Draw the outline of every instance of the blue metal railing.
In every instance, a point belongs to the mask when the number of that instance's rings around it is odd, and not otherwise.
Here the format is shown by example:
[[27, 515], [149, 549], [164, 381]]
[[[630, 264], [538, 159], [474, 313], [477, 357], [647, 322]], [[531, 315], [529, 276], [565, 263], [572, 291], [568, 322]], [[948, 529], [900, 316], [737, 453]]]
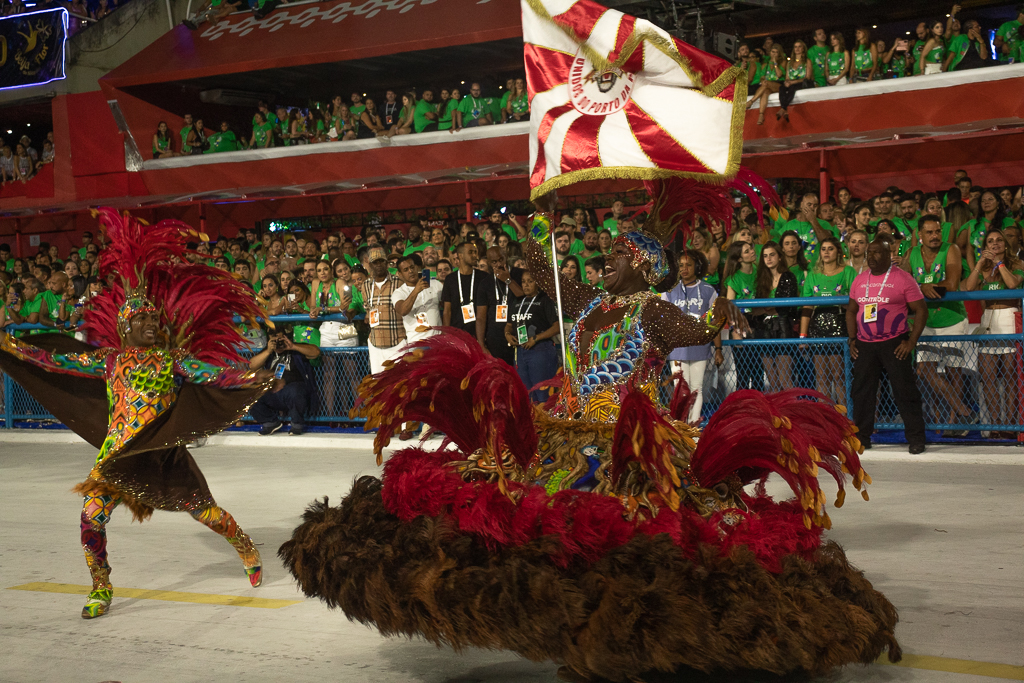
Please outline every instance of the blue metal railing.
[[[940, 372], [942, 381], [952, 381], [951, 374], [961, 374], [956, 391], [973, 416], [972, 423], [949, 422], [950, 408], [942, 393], [919, 378], [928, 429], [1018, 432], [1024, 437], [1024, 421], [1018, 396], [1024, 395], [1024, 373], [1020, 352], [1024, 345], [1024, 334], [930, 336], [923, 338], [918, 345], [948, 344], [963, 357], [964, 370], [957, 373]], [[722, 340], [728, 358], [721, 369], [709, 364], [704, 384], [704, 417], [710, 416], [725, 397], [734, 390], [740, 377], [770, 391], [794, 387], [817, 388], [823, 384], [843, 387], [842, 393], [834, 398], [852, 409], [851, 382], [853, 367], [846, 336], [830, 338]], [[355, 400], [355, 386], [369, 371], [368, 348], [356, 347], [322, 349], [322, 361], [315, 370], [320, 396], [320, 408], [309, 420], [314, 423], [353, 422], [347, 415]], [[5, 427], [11, 428], [19, 420], [53, 419], [24, 390], [5, 375], [3, 379], [3, 415]], [[1011, 349], [1013, 370], [1008, 377], [1002, 377], [994, 395], [981, 379], [979, 371], [985, 348], [1001, 342]], [[822, 306], [845, 306], [848, 297], [829, 297], [749, 300], [736, 301], [743, 308]], [[879, 393], [877, 429], [900, 430], [903, 426], [887, 383], [884, 379]], [[953, 292], [936, 301], [1024, 299], [1024, 290], [1003, 290], [994, 292]], [[340, 313], [311, 320], [307, 314], [272, 316], [271, 322], [315, 325], [326, 320], [346, 320]], [[784, 386], [768, 386], [765, 362], [777, 365], [788, 361]], [[985, 415], [992, 415], [992, 402], [998, 403], [1002, 421], [984, 420]], [[54, 329], [38, 325], [8, 325], [7, 329]], [[818, 357], [826, 355], [841, 357], [841, 363], [822, 363]], [[1003, 411], [1003, 403], [1011, 406]]]

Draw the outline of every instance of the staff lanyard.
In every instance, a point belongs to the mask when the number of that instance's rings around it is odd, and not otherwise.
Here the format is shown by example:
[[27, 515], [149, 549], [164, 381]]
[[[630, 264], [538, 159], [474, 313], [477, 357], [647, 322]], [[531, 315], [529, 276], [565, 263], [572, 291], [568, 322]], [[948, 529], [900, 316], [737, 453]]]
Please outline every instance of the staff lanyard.
[[[376, 281], [372, 281], [371, 286], [371, 293], [370, 302], [371, 308], [379, 304], [373, 302], [377, 296], [376, 292], [377, 288], [377, 284]], [[380, 287], [381, 293], [383, 294], [387, 280], [386, 278], [384, 282]]]
[[[495, 297], [497, 301], [500, 297], [501, 300], [499, 305], [503, 306], [507, 305], [507, 301], [509, 288], [507, 284], [506, 285], [505, 292], [503, 296], [500, 293], [498, 285], [498, 281], [496, 277], [494, 280], [495, 284]], [[461, 290], [460, 295], [461, 297]], [[461, 280], [460, 283], [461, 286]]]
[[[458, 279], [459, 284], [460, 300], [460, 305], [465, 306], [466, 304], [464, 295], [462, 281], [460, 272]], [[474, 291], [475, 275], [476, 270], [474, 267], [471, 275], [470, 292], [470, 298], [472, 299]]]
[[[880, 298], [893, 267], [891, 264], [889, 268], [886, 272], [885, 278], [882, 280], [878, 296]], [[866, 298], [870, 298], [871, 274], [869, 269], [865, 285], [865, 294]]]
[[[523, 307], [526, 302], [525, 297], [524, 297], [520, 304], [517, 314], [517, 322], [523, 323], [522, 312]], [[534, 303], [537, 298], [535, 294], [531, 299], [527, 308], [528, 312], [531, 310]]]
[[[702, 296], [700, 294], [700, 282], [699, 280], [693, 285], [697, 290], [697, 295], [696, 300], [698, 308], [698, 314], [704, 313], [702, 310], [704, 301]], [[689, 287], [683, 283], [685, 304], [687, 313], [689, 313], [689, 303], [690, 299], [689, 294]]]

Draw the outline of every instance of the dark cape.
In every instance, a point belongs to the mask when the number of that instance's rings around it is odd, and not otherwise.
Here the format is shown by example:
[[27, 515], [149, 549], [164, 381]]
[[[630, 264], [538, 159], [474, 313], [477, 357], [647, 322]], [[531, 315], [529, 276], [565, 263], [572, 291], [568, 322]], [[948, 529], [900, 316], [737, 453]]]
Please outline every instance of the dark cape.
[[[200, 437], [219, 432], [244, 415], [248, 409], [266, 390], [265, 386], [242, 389], [223, 389], [185, 382], [180, 388], [173, 406], [144, 428], [123, 450], [107, 460], [101, 469], [105, 482], [86, 481], [73, 488], [79, 494], [89, 490], [121, 496], [137, 520], [142, 521], [156, 509], [174, 511], [203, 509], [215, 503], [201, 470], [184, 445]], [[51, 372], [0, 351], [0, 371], [6, 373], [57, 419], [98, 450], [106, 437], [110, 418], [105, 380]], [[50, 352], [79, 353], [95, 350], [93, 346], [61, 334], [31, 335], [24, 341]]]

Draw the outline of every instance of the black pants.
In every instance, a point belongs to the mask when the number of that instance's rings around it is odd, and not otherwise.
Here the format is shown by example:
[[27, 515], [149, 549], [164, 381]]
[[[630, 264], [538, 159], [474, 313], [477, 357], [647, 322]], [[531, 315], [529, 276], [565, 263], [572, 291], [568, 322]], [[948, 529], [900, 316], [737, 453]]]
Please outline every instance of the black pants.
[[504, 336], [504, 327], [505, 323], [492, 323], [488, 328], [485, 338], [488, 349], [494, 357], [499, 358], [511, 367], [516, 367], [515, 354], [515, 349], [508, 344]]
[[279, 412], [287, 412], [292, 426], [305, 426], [305, 416], [309, 403], [309, 399], [306, 389], [306, 382], [291, 382], [277, 392], [264, 394], [250, 409], [250, 413], [254, 420], [262, 425], [279, 421]]
[[778, 95], [779, 95], [780, 107], [783, 109], [788, 109], [794, 98], [796, 93], [808, 86], [806, 82], [801, 81], [789, 86], [781, 83]]
[[911, 357], [898, 360], [894, 353], [897, 346], [907, 338], [907, 334], [881, 342], [857, 341], [858, 356], [853, 365], [852, 396], [855, 423], [858, 428], [860, 441], [870, 443], [874, 429], [878, 390], [883, 370], [891, 385], [896, 405], [905, 425], [904, 430], [907, 441], [910, 445], [925, 444], [925, 426], [923, 415], [921, 394], [916, 383], [916, 376]]

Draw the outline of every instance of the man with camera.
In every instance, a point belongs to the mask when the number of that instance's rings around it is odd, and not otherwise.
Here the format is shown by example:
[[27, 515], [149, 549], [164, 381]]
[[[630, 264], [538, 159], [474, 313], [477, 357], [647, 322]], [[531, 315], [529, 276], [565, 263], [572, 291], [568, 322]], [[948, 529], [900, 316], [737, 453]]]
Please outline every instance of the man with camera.
[[250, 409], [250, 414], [261, 426], [260, 435], [270, 435], [282, 429], [283, 425], [279, 413], [287, 412], [290, 419], [292, 436], [305, 433], [305, 417], [316, 399], [316, 388], [310, 361], [320, 356], [320, 350], [316, 345], [292, 342], [293, 327], [289, 325], [274, 330], [269, 338], [267, 347], [251, 359], [249, 366], [251, 370], [266, 369], [273, 371], [275, 379], [273, 388], [259, 399]]

